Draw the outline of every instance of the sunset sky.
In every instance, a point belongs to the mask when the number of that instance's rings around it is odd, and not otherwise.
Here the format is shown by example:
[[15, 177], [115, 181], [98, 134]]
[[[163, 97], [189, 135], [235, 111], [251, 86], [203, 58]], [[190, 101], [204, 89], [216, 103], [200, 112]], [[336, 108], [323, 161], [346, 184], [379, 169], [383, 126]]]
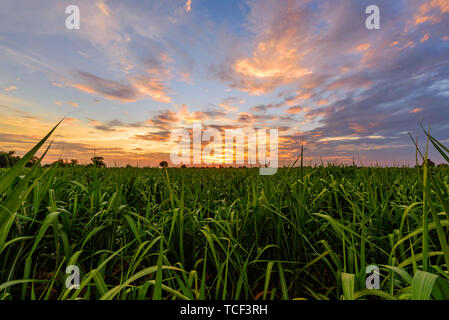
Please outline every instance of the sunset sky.
[[[0, 151], [16, 150], [20, 156], [42, 137], [63, 117], [68, 116], [55, 135], [52, 148], [44, 163], [66, 158], [88, 163], [94, 152], [104, 157], [108, 165], [157, 165], [161, 160], [168, 159], [170, 129], [190, 128], [195, 121], [201, 121], [204, 127], [224, 128], [279, 128], [279, 158], [286, 163], [297, 158], [302, 136], [305, 144], [306, 160], [348, 162], [388, 165], [414, 163], [415, 151], [408, 134], [420, 134], [420, 144], [425, 141], [420, 129], [420, 120], [442, 143], [449, 144], [449, 0], [299, 0], [295, 1], [177, 0], [98, 0], [43, 1], [1, 0], [0, 8]], [[66, 30], [65, 7], [78, 4], [81, 14], [81, 30]], [[365, 8], [373, 3], [381, 9], [381, 30], [367, 30]], [[437, 163], [442, 160], [432, 152], [431, 156]]]

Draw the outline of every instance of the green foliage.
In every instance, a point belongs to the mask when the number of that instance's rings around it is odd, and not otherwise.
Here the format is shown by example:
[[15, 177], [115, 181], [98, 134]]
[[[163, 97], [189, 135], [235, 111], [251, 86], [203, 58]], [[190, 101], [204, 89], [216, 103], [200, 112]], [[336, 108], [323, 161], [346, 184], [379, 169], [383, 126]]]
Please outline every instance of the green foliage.
[[16, 162], [20, 161], [20, 157], [16, 156], [14, 151], [5, 152], [1, 151], [0, 154], [0, 167], [2, 168], [6, 168], [14, 166]]
[[[21, 159], [20, 157], [15, 155], [15, 151], [3, 152], [5, 151], [0, 151], [0, 168], [8, 168], [13, 166]], [[35, 156], [34, 156], [26, 163], [26, 167], [32, 167], [38, 160], [39, 159]]]
[[[71, 166], [42, 168], [38, 160], [32, 168], [24, 167], [48, 138], [49, 134], [12, 168], [0, 170], [0, 299], [316, 299], [449, 299], [448, 249], [449, 171], [447, 167], [428, 168], [423, 154], [424, 166], [413, 168], [360, 168], [353, 166], [304, 167], [279, 169], [275, 176], [260, 176], [257, 169], [190, 169], [112, 168]], [[381, 290], [366, 290], [365, 285], [365, 267], [376, 263], [381, 269]], [[75, 263], [81, 270], [80, 290], [65, 289], [65, 267]], [[447, 156], [449, 151], [429, 135], [429, 144]]]

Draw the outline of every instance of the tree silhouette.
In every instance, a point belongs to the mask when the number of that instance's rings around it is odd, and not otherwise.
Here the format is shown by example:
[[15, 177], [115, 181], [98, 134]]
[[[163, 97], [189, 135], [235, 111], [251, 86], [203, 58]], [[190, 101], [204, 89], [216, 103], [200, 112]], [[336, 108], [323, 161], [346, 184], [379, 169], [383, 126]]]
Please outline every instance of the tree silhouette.
[[159, 166], [163, 168], [167, 168], [168, 166], [168, 162], [166, 161], [161, 161], [159, 165]]
[[[5, 168], [14, 166], [21, 158], [20, 156], [16, 156], [14, 151], [10, 151], [6, 152], [0, 151], [0, 168]], [[34, 156], [26, 163], [25, 167], [31, 167], [36, 163], [38, 162], [39, 158], [35, 156]]]
[[64, 167], [66, 166], [66, 162], [62, 159], [58, 159], [58, 160], [53, 162], [52, 165], [60, 167]]
[[38, 162], [39, 158], [36, 156], [34, 156], [27, 162], [26, 167], [31, 167]]
[[12, 167], [16, 162], [20, 160], [20, 158], [19, 156], [15, 156], [15, 151], [3, 152], [4, 151], [0, 152], [0, 167], [3, 168]]
[[106, 164], [104, 163], [104, 159], [103, 157], [99, 157], [95, 156], [96, 157], [91, 158], [92, 164], [96, 167], [106, 167]]
[[[430, 159], [427, 159], [427, 165], [430, 169], [431, 168], [435, 167], [435, 163]], [[424, 166], [424, 162], [423, 160], [422, 166]]]

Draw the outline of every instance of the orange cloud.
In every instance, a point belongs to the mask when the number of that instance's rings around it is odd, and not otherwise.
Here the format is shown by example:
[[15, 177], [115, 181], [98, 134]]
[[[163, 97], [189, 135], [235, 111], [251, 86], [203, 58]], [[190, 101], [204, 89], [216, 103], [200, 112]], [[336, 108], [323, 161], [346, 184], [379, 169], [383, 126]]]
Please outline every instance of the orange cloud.
[[413, 48], [417, 45], [416, 44], [414, 41], [410, 41], [402, 47], [401, 50], [408, 48]]
[[348, 73], [346, 72], [350, 71], [350, 68], [346, 67], [341, 67], [340, 69], [340, 73], [343, 74]]
[[449, 1], [445, 0], [432, 0], [421, 5], [419, 9], [419, 13], [415, 17], [414, 22], [415, 26], [429, 21], [433, 24], [441, 22], [441, 15], [449, 12]]
[[293, 106], [297, 105], [299, 101], [311, 99], [312, 95], [309, 91], [309, 93], [302, 93], [301, 91], [297, 91], [299, 92], [296, 92], [296, 96], [292, 99], [287, 99], [286, 102], [288, 106]]
[[374, 135], [371, 135], [369, 136], [364, 137], [360, 136], [347, 136], [329, 137], [320, 139], [319, 142], [325, 142], [344, 141], [353, 141], [363, 139], [372, 139], [376, 140], [379, 139], [383, 139], [386, 137]]
[[144, 96], [150, 96], [154, 100], [158, 102], [167, 103], [171, 103], [171, 98], [166, 95], [166, 88], [162, 81], [159, 79], [151, 77], [146, 78], [145, 76], [141, 78], [137, 78], [132, 80], [132, 84], [137, 91]]
[[327, 100], [322, 100], [318, 102], [318, 106], [322, 106], [330, 102]]
[[104, 1], [98, 1], [96, 4], [96, 5], [101, 11], [104, 15], [109, 16], [110, 16], [110, 12]]
[[71, 125], [72, 125], [80, 120], [77, 119], [75, 118], [65, 118], [64, 123]]
[[181, 79], [180, 77], [179, 81], [182, 81], [189, 84], [193, 84], [193, 82], [191, 78], [191, 74], [187, 72], [180, 72]]
[[79, 107], [78, 106], [78, 103], [71, 101], [65, 101], [67, 102], [61, 101], [55, 101], [54, 103], [59, 106], [62, 106], [63, 104], [67, 104], [75, 108]]
[[430, 38], [429, 33], [427, 33], [421, 38], [420, 42], [423, 43], [429, 40]]
[[290, 83], [312, 73], [312, 71], [302, 65], [302, 61], [306, 52], [305, 49], [301, 51], [298, 47], [297, 30], [293, 28], [280, 34], [271, 30], [264, 31], [263, 35], [259, 36], [264, 39], [258, 41], [251, 57], [245, 57], [236, 59], [232, 66], [232, 70], [234, 71], [237, 78], [237, 86], [240, 90], [248, 92], [253, 95], [258, 95], [267, 93], [281, 85]]
[[3, 89], [5, 90], [3, 91], [10, 92], [14, 91], [18, 89], [16, 86], [12, 85]]
[[229, 105], [227, 104], [222, 103], [218, 105], [220, 106], [218, 107], [220, 107], [226, 110], [226, 112], [236, 112], [238, 109], [238, 107]]
[[180, 118], [184, 120], [187, 123], [192, 123], [198, 121], [205, 121], [211, 118], [209, 115], [203, 112], [197, 112], [199, 111], [194, 112], [190, 112], [188, 108], [185, 104], [182, 104], [181, 108], [179, 111]]
[[94, 119], [89, 119], [89, 120], [88, 124], [94, 126], [98, 126], [102, 124], [101, 122]]
[[[168, 95], [166, 87], [163, 80], [163, 76], [169, 72], [165, 70], [150, 69], [148, 70], [148, 75], [138, 76], [128, 79], [129, 83], [125, 84], [116, 81], [104, 79], [86, 72], [78, 72], [79, 77], [82, 79], [83, 83], [67, 83], [61, 86], [76, 88], [81, 91], [91, 94], [96, 94], [101, 95], [110, 100], [117, 100], [123, 102], [132, 102], [149, 97], [153, 100], [164, 103], [170, 103], [171, 99]], [[60, 84], [54, 84], [61, 87]]]
[[371, 48], [371, 44], [367, 43], [364, 43], [360, 45], [356, 48], [358, 52], [366, 51]]
[[[66, 85], [77, 89], [81, 91], [86, 92], [91, 94], [100, 93], [99, 91], [94, 89], [87, 85], [83, 84], [80, 84], [75, 83], [71, 84], [68, 84]], [[129, 100], [127, 101], [131, 101], [133, 100]]]
[[185, 8], [186, 12], [190, 12], [191, 10], [191, 8], [192, 0], [187, 0], [185, 6]]
[[285, 112], [289, 114], [297, 114], [304, 111], [308, 111], [306, 109], [298, 106], [294, 107], [292, 107], [286, 110]]
[[351, 123], [349, 124], [349, 128], [353, 130], [354, 132], [359, 133], [366, 133], [370, 131], [370, 129], [371, 129], [377, 126], [379, 124], [376, 122], [370, 122], [366, 124], [363, 126], [357, 123]]

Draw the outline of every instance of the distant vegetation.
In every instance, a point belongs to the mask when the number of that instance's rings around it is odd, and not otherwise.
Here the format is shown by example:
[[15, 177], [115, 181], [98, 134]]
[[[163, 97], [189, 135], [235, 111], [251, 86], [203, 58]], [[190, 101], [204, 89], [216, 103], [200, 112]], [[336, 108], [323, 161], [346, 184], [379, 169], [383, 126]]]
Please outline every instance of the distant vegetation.
[[167, 168], [168, 166], [168, 162], [167, 161], [164, 161], [160, 162], [159, 166], [163, 168]]
[[[53, 166], [64, 167], [87, 166], [94, 166], [98, 167], [103, 168], [107, 167], [105, 163], [105, 159], [102, 157], [96, 156], [91, 159], [91, 163], [87, 164], [82, 164], [76, 159], [67, 160], [61, 159], [57, 160], [50, 164], [42, 165], [45, 167]], [[17, 156], [15, 151], [7, 151], [9, 152], [0, 151], [0, 168], [9, 168], [15, 165], [22, 157]], [[428, 167], [448, 167], [449, 165], [445, 163], [440, 164], [436, 166], [432, 160], [428, 159]], [[35, 156], [27, 162], [26, 167], [31, 167], [38, 162], [39, 159]], [[168, 162], [164, 160], [159, 163], [159, 167], [164, 168], [168, 168], [169, 166]], [[237, 168], [244, 169], [248, 168], [245, 166], [235, 167]], [[128, 163], [126, 166], [128, 168], [134, 167]], [[186, 168], [185, 163], [179, 167], [182, 168]], [[221, 164], [218, 168], [224, 168]], [[423, 163], [419, 166], [422, 167]], [[352, 166], [355, 166], [354, 162]], [[233, 168], [231, 165], [229, 168]]]
[[[15, 164], [22, 158], [16, 155], [15, 151], [7, 151], [9, 152], [0, 151], [0, 168], [9, 168], [15, 165]], [[78, 160], [74, 159], [68, 160], [60, 159], [52, 163], [44, 165], [44, 167], [54, 166], [63, 167], [69, 167], [82, 166]], [[103, 168], [107, 166], [106, 165], [103, 157], [94, 156], [96, 157], [91, 158], [91, 163], [83, 166], [94, 166]], [[31, 167], [38, 162], [39, 158], [34, 156], [26, 163], [25, 167]]]
[[[7, 152], [0, 151], [0, 168], [8, 168], [14, 166], [21, 158], [18, 156], [16, 156], [15, 151], [11, 151]], [[38, 160], [37, 156], [33, 156], [25, 165], [27, 167], [32, 167]]]

